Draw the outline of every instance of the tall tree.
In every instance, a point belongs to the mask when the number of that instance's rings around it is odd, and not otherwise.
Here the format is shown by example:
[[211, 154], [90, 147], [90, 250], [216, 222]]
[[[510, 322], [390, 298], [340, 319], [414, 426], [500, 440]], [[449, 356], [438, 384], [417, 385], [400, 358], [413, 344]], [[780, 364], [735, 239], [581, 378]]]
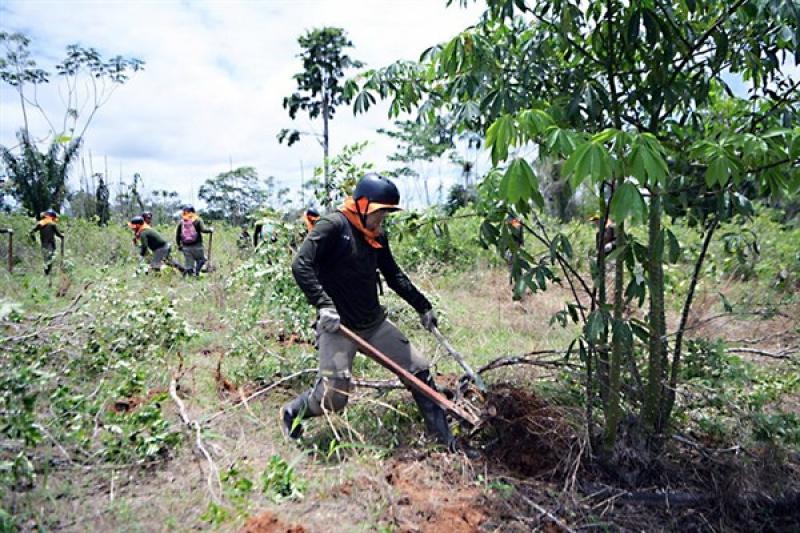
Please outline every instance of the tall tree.
[[[319, 140], [323, 150], [323, 173], [325, 190], [330, 192], [329, 169], [329, 121], [333, 119], [337, 106], [349, 101], [344, 85], [340, 83], [346, 69], [363, 67], [363, 63], [350, 57], [344, 49], [354, 47], [342, 28], [325, 27], [311, 30], [297, 40], [303, 50], [299, 55], [302, 60], [304, 70], [294, 76], [298, 91], [283, 99], [283, 107], [288, 110], [291, 119], [295, 121], [298, 111], [305, 111], [311, 119], [322, 118], [324, 128]], [[278, 135], [279, 142], [286, 141], [289, 146], [297, 142], [302, 134], [309, 133], [294, 129], [282, 129]], [[326, 197], [324, 201], [325, 206], [330, 206], [331, 199]]]
[[[66, 182], [69, 168], [79, 150], [83, 137], [100, 108], [107, 103], [118, 87], [128, 81], [130, 74], [142, 70], [144, 63], [140, 59], [117, 56], [106, 60], [95, 48], [85, 48], [75, 44], [67, 46], [65, 58], [54, 67], [59, 80], [57, 89], [63, 108], [58, 118], [40, 102], [38, 88], [51, 82], [52, 73], [39, 67], [29, 51], [30, 39], [21, 33], [0, 32], [0, 44], [6, 53], [0, 59], [0, 80], [12, 87], [18, 96], [23, 123], [18, 134], [19, 144], [14, 147], [0, 147], [0, 154], [5, 162], [14, 185], [16, 196], [31, 215], [36, 215], [42, 207], [59, 209], [66, 196]], [[46, 125], [46, 131], [39, 135], [31, 130], [31, 112], [38, 114]]]
[[[365, 74], [355, 101], [370, 102], [368, 96], [392, 97], [391, 115], [414, 109], [429, 117], [442, 113], [463, 118], [461, 127], [485, 133], [495, 169], [482, 186], [502, 209], [489, 211], [481, 233], [486, 240], [500, 244], [507, 241], [502, 222], [505, 209], [525, 215], [527, 230], [551, 250], [550, 266], [521, 254], [520, 283], [534, 290], [543, 289], [554, 268], [560, 268], [576, 298], [562, 316], [583, 324], [583, 334], [576, 341], [586, 365], [586, 402], [590, 436], [594, 439], [592, 411], [599, 394], [605, 423], [598, 443], [606, 458], [612, 459], [623, 408], [638, 413], [648, 443], [656, 449], [667, 434], [680, 374], [681, 339], [705, 252], [719, 221], [747, 211], [747, 191], [793, 196], [800, 188], [800, 84], [781, 63], [800, 60], [800, 10], [795, 1], [747, 0], [593, 0], [585, 1], [555, 0], [487, 0], [487, 13], [482, 22], [443, 45], [429, 48], [419, 65], [403, 62]], [[605, 248], [600, 237], [589, 282], [571, 263], [571, 246], [566, 235], [549, 235], [538, 221], [537, 211], [543, 204], [539, 180], [525, 154], [533, 144], [540, 155], [562, 162], [561, 171], [573, 190], [586, 183], [595, 193], [603, 223], [611, 216], [617, 223], [618, 245], [614, 263], [614, 299], [607, 301]], [[664, 263], [680, 257], [681, 243], [660, 223], [666, 214], [696, 218], [705, 235], [677, 332], [666, 331]], [[647, 321], [644, 328], [625, 317], [624, 304], [631, 300], [648, 301]], [[646, 224], [648, 237], [640, 242], [626, 233], [626, 224]], [[748, 98], [737, 97], [727, 83], [735, 77], [747, 84]], [[646, 352], [646, 366], [633, 353], [639, 348]], [[622, 390], [632, 391], [622, 403]], [[644, 281], [634, 273], [644, 271]]]
[[256, 170], [252, 167], [241, 167], [222, 173], [213, 178], [206, 180], [199, 190], [199, 197], [207, 203], [206, 211], [211, 219], [228, 220], [231, 224], [240, 225], [246, 220], [247, 216], [263, 205], [267, 199], [267, 193], [263, 183], [259, 180]]

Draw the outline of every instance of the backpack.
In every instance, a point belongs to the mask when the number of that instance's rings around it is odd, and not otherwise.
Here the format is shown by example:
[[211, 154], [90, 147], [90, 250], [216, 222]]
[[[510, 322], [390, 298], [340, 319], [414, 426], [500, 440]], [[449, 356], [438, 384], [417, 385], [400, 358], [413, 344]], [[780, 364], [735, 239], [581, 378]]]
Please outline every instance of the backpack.
[[187, 219], [183, 219], [181, 222], [181, 240], [183, 244], [192, 244], [196, 242], [198, 238], [198, 233], [193, 220]]

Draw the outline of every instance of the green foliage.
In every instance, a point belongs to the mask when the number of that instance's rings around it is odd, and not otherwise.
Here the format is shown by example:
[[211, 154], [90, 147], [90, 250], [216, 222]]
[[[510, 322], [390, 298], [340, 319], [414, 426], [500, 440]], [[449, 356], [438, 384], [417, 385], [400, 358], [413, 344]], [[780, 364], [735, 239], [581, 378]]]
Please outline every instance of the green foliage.
[[[301, 243], [305, 229], [298, 224], [273, 221], [274, 240], [267, 239], [260, 244], [253, 255], [242, 263], [227, 280], [226, 289], [239, 292], [240, 304], [230, 312], [228, 320], [233, 327], [232, 346], [228, 353], [232, 359], [242, 361], [244, 374], [252, 379], [269, 379], [275, 372], [282, 371], [292, 372], [313, 364], [309, 360], [310, 355], [301, 356], [293, 355], [287, 358], [275, 357], [270, 345], [269, 339], [308, 341], [314, 340], [314, 333], [311, 327], [314, 315], [302, 291], [297, 285], [291, 270], [293, 251]], [[254, 323], [260, 326], [254, 329]]]
[[695, 339], [688, 342], [685, 364], [682, 372], [688, 390], [692, 392], [684, 408], [690, 418], [701, 430], [721, 439], [738, 441], [743, 438], [800, 448], [800, 421], [794, 413], [782, 409], [782, 400], [800, 392], [800, 376], [795, 372], [786, 372], [745, 360], [726, 351], [725, 343], [719, 340]]
[[26, 462], [34, 462], [32, 453], [35, 445], [42, 442], [45, 436], [56, 441], [78, 461], [107, 461], [117, 463], [161, 458], [180, 442], [180, 436], [163, 417], [160, 404], [167, 397], [163, 394], [149, 394], [149, 389], [159, 380], [163, 379], [168, 354], [193, 334], [193, 330], [177, 315], [170, 295], [162, 293], [153, 293], [142, 298], [129, 290], [120, 281], [110, 280], [107, 284], [91, 292], [85, 305], [91, 316], [102, 316], [103, 320], [77, 320], [67, 326], [48, 324], [52, 319], [42, 319], [42, 329], [60, 327], [68, 334], [42, 342], [37, 334], [27, 343], [12, 342], [0, 348], [0, 382], [3, 386], [0, 407], [7, 415], [0, 429], [3, 438], [23, 442], [26, 446], [24, 454], [16, 458], [15, 466], [3, 471], [16, 476], [33, 469], [19, 469]]
[[387, 218], [384, 224], [391, 240], [392, 252], [401, 268], [409, 270], [430, 269], [437, 271], [446, 270], [462, 270], [474, 267], [477, 260], [490, 263], [496, 259], [481, 247], [479, 237], [480, 219], [473, 209], [467, 207], [448, 216], [434, 207], [422, 212], [406, 212], [395, 214]]
[[8, 148], [0, 145], [0, 158], [9, 172], [14, 188], [14, 194], [30, 216], [38, 217], [39, 213], [49, 209], [60, 210], [66, 197], [68, 172], [79, 151], [80, 139], [64, 144], [53, 140], [46, 152], [42, 152], [30, 139], [25, 131], [21, 130], [18, 134], [20, 154], [16, 155]]
[[[663, 434], [670, 416], [681, 352], [673, 353], [673, 366], [660, 339], [666, 336], [665, 298], [666, 290], [665, 262], [679, 260], [681, 245], [675, 234], [662, 231], [663, 211], [697, 220], [712, 232], [717, 223], [747, 209], [747, 192], [768, 189], [771, 194], [787, 194], [800, 188], [800, 173], [793, 151], [799, 134], [796, 84], [781, 66], [780, 54], [800, 55], [797, 48], [800, 20], [792, 2], [705, 2], [701, 7], [681, 1], [646, 3], [595, 0], [578, 4], [560, 1], [487, 0], [487, 16], [446, 43], [428, 50], [416, 67], [403, 62], [364, 76], [363, 90], [395, 99], [389, 113], [416, 108], [422, 120], [442, 115], [457, 117], [456, 129], [484, 132], [495, 170], [488, 175], [481, 189], [498, 189], [484, 196], [496, 199], [484, 212], [481, 238], [501, 249], [510, 249], [498, 225], [509, 213], [525, 217], [542, 204], [538, 181], [518, 151], [533, 144], [541, 157], [565, 161], [560, 170], [575, 191], [582, 185], [597, 195], [600, 218], [605, 222], [610, 208], [617, 223], [647, 220], [648, 236], [617, 252], [614, 295], [622, 295], [627, 277], [630, 297], [648, 298], [649, 355], [643, 417], [647, 431]], [[563, 238], [556, 240], [539, 227], [531, 232], [552, 249], [547, 263], [511, 247], [511, 272], [519, 293], [554, 279], [550, 267], [559, 266], [574, 287]], [[595, 299], [591, 308], [609, 309], [605, 255], [600, 224], [591, 287], [584, 290]], [[619, 408], [621, 347], [615, 342], [610, 372], [597, 372], [599, 390], [609, 391], [606, 419]], [[591, 342], [589, 363], [596, 348], [607, 344], [609, 327], [594, 314], [584, 330]], [[750, 83], [748, 99], [735, 97], [725, 81], [731, 73]], [[611, 422], [605, 450], [611, 453], [617, 424]], [[614, 316], [623, 316], [623, 299], [615, 298]], [[596, 388], [587, 383], [587, 403]], [[646, 189], [651, 201], [645, 205], [642, 188]]]
[[306, 187], [312, 187], [315, 193], [316, 200], [323, 205], [327, 202], [333, 204], [343, 200], [347, 196], [351, 194], [358, 180], [363, 175], [374, 170], [374, 165], [369, 162], [358, 161], [367, 146], [368, 141], [346, 145], [328, 163], [328, 189], [325, 188], [324, 167], [316, 167], [314, 173], [314, 179], [307, 182]]
[[241, 225], [245, 220], [268, 200], [268, 194], [264, 184], [259, 180], [257, 172], [254, 167], [240, 167], [233, 170], [220, 173], [215, 177], [206, 180], [199, 190], [198, 196], [207, 203], [206, 212], [209, 218], [219, 220], [226, 220], [233, 225]]
[[276, 503], [288, 500], [298, 499], [302, 499], [306, 488], [306, 483], [298, 477], [294, 469], [294, 464], [289, 464], [278, 455], [273, 455], [261, 475], [261, 489], [263, 493]]

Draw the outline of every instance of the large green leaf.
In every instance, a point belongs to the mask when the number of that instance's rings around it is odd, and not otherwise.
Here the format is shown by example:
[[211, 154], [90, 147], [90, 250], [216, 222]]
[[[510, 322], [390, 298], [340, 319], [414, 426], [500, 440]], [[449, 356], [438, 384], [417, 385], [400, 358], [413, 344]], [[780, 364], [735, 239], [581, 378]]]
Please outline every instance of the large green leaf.
[[634, 137], [631, 151], [627, 158], [628, 172], [634, 177], [643, 185], [660, 183], [664, 184], [668, 171], [668, 167], [663, 156], [663, 149], [658, 141], [653, 137], [648, 134], [642, 134]]
[[486, 135], [486, 145], [490, 148], [493, 165], [496, 165], [507, 158], [509, 149], [514, 139], [514, 125], [512, 116], [506, 114], [499, 117], [488, 127]]
[[644, 221], [646, 208], [645, 202], [638, 188], [631, 183], [625, 182], [616, 188], [611, 200], [610, 209], [612, 219], [617, 222], [623, 222], [627, 217], [632, 217], [636, 220]]
[[611, 160], [608, 152], [602, 144], [593, 141], [589, 141], [579, 146], [572, 154], [562, 168], [562, 176], [570, 176], [570, 184], [575, 191], [578, 187], [586, 178], [592, 178], [595, 182], [604, 179], [611, 177]]
[[585, 328], [585, 334], [587, 339], [591, 342], [598, 342], [607, 324], [607, 315], [598, 308], [589, 315]]
[[541, 209], [543, 206], [543, 199], [538, 189], [539, 185], [538, 180], [528, 162], [521, 158], [515, 158], [508, 167], [500, 185], [501, 196], [511, 203], [516, 203], [521, 201], [526, 202], [532, 198]]

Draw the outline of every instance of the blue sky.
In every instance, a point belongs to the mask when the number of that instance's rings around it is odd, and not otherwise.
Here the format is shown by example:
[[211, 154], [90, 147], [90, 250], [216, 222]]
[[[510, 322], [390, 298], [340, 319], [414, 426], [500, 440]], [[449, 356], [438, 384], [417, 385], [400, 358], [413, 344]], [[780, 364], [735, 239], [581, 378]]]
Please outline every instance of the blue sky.
[[[63, 56], [65, 46], [74, 42], [97, 48], [106, 56], [120, 54], [145, 59], [146, 68], [118, 90], [97, 116], [84, 139], [84, 161], [96, 171], [108, 170], [113, 182], [139, 171], [147, 188], [176, 190], [188, 200], [204, 180], [235, 166], [254, 166], [262, 178], [272, 175], [284, 186], [299, 189], [301, 164], [307, 179], [321, 162], [321, 147], [311, 138], [290, 148], [277, 143], [276, 134], [283, 127], [320, 131], [322, 126], [300, 116], [293, 124], [281, 103], [295, 88], [292, 75], [301, 69], [296, 38], [308, 29], [325, 25], [345, 27], [355, 45], [351, 55], [376, 68], [398, 59], [415, 59], [426, 47], [448, 39], [480, 18], [480, 6], [446, 8], [445, 0], [400, 0], [122, 1], [4, 0], [0, 5], [0, 29], [25, 33], [32, 38], [34, 57], [47, 68]], [[383, 104], [366, 114], [355, 118], [349, 109], [340, 109], [331, 126], [332, 152], [337, 152], [343, 145], [369, 140], [366, 157], [380, 168], [387, 168], [386, 156], [394, 149], [391, 140], [375, 132], [391, 125]], [[0, 144], [15, 145], [14, 136], [22, 121], [16, 96], [5, 84], [0, 91]], [[448, 186], [455, 171], [444, 163], [422, 169], [431, 179], [433, 190], [442, 178]], [[64, 115], [52, 86], [41, 92], [50, 115]], [[406, 187], [406, 197], [419, 195]], [[44, 134], [44, 122], [35, 126]]]

